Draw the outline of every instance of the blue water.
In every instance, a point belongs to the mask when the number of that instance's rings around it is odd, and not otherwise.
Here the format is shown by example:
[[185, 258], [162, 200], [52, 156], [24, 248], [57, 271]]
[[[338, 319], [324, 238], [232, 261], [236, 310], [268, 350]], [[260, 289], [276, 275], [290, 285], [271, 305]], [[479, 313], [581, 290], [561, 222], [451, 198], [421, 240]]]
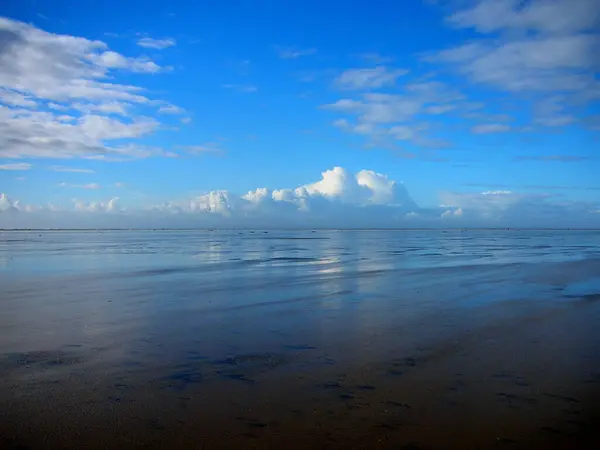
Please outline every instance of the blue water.
[[455, 310], [514, 299], [526, 301], [553, 301], [573, 295], [587, 295], [600, 293], [600, 231], [400, 231], [307, 230], [303, 231], [197, 231], [48, 231], [0, 233], [0, 285], [2, 289], [0, 351], [28, 351], [46, 347], [57, 347], [80, 341], [89, 344], [116, 345], [118, 333], [127, 333], [130, 346], [145, 332], [160, 334], [167, 341], [184, 340], [200, 328], [210, 331], [223, 342], [211, 344], [222, 352], [248, 342], [231, 334], [243, 328], [254, 340], [269, 343], [264, 329], [284, 332], [302, 342], [311, 340], [311, 333], [326, 320], [333, 329], [348, 331], [330, 339], [352, 341], [354, 335], [388, 324], [391, 316], [401, 320], [409, 314], [419, 315], [442, 307]]

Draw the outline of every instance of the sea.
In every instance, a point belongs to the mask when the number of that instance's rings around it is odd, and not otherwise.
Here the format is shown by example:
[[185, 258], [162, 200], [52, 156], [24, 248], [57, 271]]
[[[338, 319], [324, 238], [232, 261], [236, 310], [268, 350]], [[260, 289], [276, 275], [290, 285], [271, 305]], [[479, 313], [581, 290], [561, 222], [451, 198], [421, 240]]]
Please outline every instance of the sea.
[[[312, 230], [40, 230], [0, 231], [0, 406], [0, 433], [8, 444], [53, 447], [160, 446], [167, 442], [193, 447], [193, 442], [207, 442], [207, 448], [230, 448], [253, 441], [257, 448], [276, 448], [292, 435], [299, 448], [335, 448], [334, 443], [356, 442], [369, 448], [378, 438], [391, 445], [424, 442], [430, 445], [461, 437], [466, 448], [500, 438], [513, 443], [544, 432], [543, 427], [574, 433], [592, 430], [556, 420], [563, 410], [580, 406], [579, 417], [588, 413], [578, 395], [594, 397], [600, 384], [600, 230], [370, 230], [318, 229]], [[496, 429], [487, 420], [478, 434], [453, 434], [483, 410], [489, 417], [506, 418], [504, 408], [522, 418], [522, 424]], [[437, 442], [420, 424], [437, 423], [444, 432]], [[404, 426], [380, 416], [379, 406], [392, 414]], [[553, 408], [546, 394], [568, 399]], [[446, 428], [461, 415], [465, 421]]]

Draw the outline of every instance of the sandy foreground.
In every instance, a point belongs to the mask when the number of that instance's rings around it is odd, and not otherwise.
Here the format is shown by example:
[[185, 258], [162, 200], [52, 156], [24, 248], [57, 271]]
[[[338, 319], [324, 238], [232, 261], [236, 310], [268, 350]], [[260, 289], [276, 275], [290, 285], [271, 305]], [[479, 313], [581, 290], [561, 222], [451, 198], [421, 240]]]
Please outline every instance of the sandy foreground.
[[263, 351], [265, 346], [259, 343], [255, 352], [248, 351], [219, 360], [204, 356], [188, 345], [185, 353], [147, 352], [127, 361], [119, 356], [118, 345], [92, 349], [75, 344], [56, 350], [8, 354], [2, 359], [0, 389], [0, 441], [2, 448], [270, 448], [463, 448], [468, 449], [501, 448], [546, 449], [598, 448], [600, 415], [600, 296], [590, 295], [553, 302], [509, 301], [414, 316], [365, 333], [359, 339], [329, 338], [324, 346], [302, 344], [278, 346], [279, 351]]

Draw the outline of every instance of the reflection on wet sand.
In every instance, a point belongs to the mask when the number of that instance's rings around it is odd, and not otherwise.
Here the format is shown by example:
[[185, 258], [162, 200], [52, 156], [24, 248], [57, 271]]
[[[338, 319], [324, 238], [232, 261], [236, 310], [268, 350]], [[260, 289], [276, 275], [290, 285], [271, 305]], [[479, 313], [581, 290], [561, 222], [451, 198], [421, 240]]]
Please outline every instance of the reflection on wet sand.
[[0, 448], [595, 448], [600, 411], [600, 335], [596, 329], [600, 314], [600, 234], [575, 232], [561, 237], [562, 246], [549, 247], [553, 232], [335, 232], [199, 232], [73, 233], [3, 233], [0, 242], [8, 261], [0, 274], [3, 289], [0, 328]]

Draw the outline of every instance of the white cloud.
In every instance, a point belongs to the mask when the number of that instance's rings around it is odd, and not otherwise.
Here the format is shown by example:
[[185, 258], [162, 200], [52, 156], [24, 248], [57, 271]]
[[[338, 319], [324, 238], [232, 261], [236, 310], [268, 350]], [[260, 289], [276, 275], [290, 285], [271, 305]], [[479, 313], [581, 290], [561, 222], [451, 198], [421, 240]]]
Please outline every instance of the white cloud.
[[83, 173], [95, 173], [95, 171], [91, 169], [78, 168], [65, 166], [50, 166], [49, 170], [57, 172], [62, 172]]
[[83, 131], [83, 135], [95, 142], [98, 141], [139, 137], [154, 131], [159, 125], [156, 120], [148, 117], [140, 117], [129, 123], [107, 117], [95, 115], [85, 115], [79, 119], [79, 128]]
[[[451, 66], [473, 82], [513, 94], [529, 101], [547, 103], [553, 110], [542, 113], [543, 107], [534, 113], [534, 124], [549, 127], [557, 127], [571, 124], [588, 103], [599, 99], [600, 85], [597, 75], [600, 65], [597, 50], [600, 46], [600, 2], [595, 0], [475, 0], [467, 3], [468, 7], [455, 12], [447, 18], [449, 24], [458, 28], [473, 28], [479, 35], [467, 42], [426, 56], [427, 61]], [[553, 100], [547, 100], [548, 95], [553, 96]]]
[[[380, 93], [364, 93], [355, 98], [342, 98], [333, 103], [321, 107], [349, 116], [354, 116], [355, 121], [351, 122], [346, 118], [337, 119], [332, 123], [337, 127], [358, 134], [367, 136], [369, 145], [394, 148], [396, 140], [409, 141], [418, 146], [426, 148], [438, 148], [448, 145], [445, 141], [437, 138], [431, 134], [424, 134], [425, 130], [431, 132], [427, 123], [420, 120], [421, 116], [434, 113], [443, 114], [442, 107], [448, 112], [456, 108], [456, 102], [462, 101], [462, 95], [440, 82], [430, 81], [408, 84], [403, 87], [403, 92], [398, 94]], [[430, 107], [439, 108], [431, 112]]]
[[276, 47], [277, 52], [280, 58], [285, 59], [295, 59], [303, 56], [307, 56], [312, 55], [316, 53], [316, 49], [312, 48], [305, 49], [301, 49], [294, 47]]
[[[158, 122], [136, 113], [137, 109], [153, 104], [141, 87], [116, 82], [120, 72], [156, 73], [164, 69], [148, 58], [131, 58], [110, 50], [104, 42], [66, 35], [51, 34], [28, 24], [0, 17], [0, 157], [85, 158], [112, 160], [161, 155], [161, 151], [149, 151], [133, 143], [122, 143], [123, 138], [136, 138], [151, 132], [158, 127]], [[79, 112], [79, 116], [63, 114], [66, 110]], [[103, 117], [103, 113], [121, 117]], [[118, 144], [111, 145], [111, 141], [119, 140]]]
[[225, 152], [221, 147], [221, 143], [212, 141], [200, 145], [182, 146], [180, 148], [191, 154], [197, 154], [195, 155], [204, 154], [215, 154], [219, 155]]
[[166, 104], [168, 105], [163, 105], [159, 108], [158, 112], [164, 114], [172, 114], [176, 115], [183, 114], [186, 112], [183, 108], [170, 104]]
[[510, 91], [562, 91], [573, 92], [597, 87], [597, 82], [592, 75], [596, 63], [596, 49], [600, 44], [600, 37], [596, 35], [575, 35], [569, 36], [534, 37], [520, 40], [491, 41], [483, 40], [476, 44], [469, 44], [440, 52], [430, 60], [457, 64], [459, 70], [476, 82], [486, 84]]
[[78, 200], [74, 200], [74, 208], [76, 211], [89, 212], [115, 212], [119, 211], [117, 204], [119, 197], [115, 197], [105, 202], [86, 202]]
[[27, 205], [22, 203], [18, 200], [14, 200], [4, 193], [0, 193], [0, 213], [18, 213], [16, 212], [25, 213], [30, 213], [38, 211], [42, 208], [32, 205]]
[[161, 50], [176, 45], [176, 41], [172, 38], [160, 39], [155, 39], [148, 37], [143, 37], [138, 40], [136, 44], [142, 47]]
[[242, 199], [247, 201], [253, 204], [259, 204], [269, 199], [272, 195], [269, 189], [265, 188], [258, 188], [254, 191], [250, 191], [246, 194], [241, 197]]
[[349, 114], [357, 115], [360, 122], [378, 124], [405, 121], [413, 118], [417, 113], [421, 111], [423, 104], [422, 100], [401, 95], [393, 94], [364, 94], [361, 100], [347, 99], [341, 99], [332, 104], [326, 105], [324, 107], [331, 110]]
[[441, 206], [437, 208], [419, 208], [412, 200], [403, 184], [395, 182], [385, 175], [369, 170], [352, 173], [339, 166], [323, 172], [319, 180], [296, 188], [278, 189], [259, 188], [240, 196], [225, 190], [216, 190], [188, 199], [177, 200], [125, 209], [117, 206], [118, 196], [100, 203], [74, 200], [72, 208], [59, 208], [53, 205], [39, 206], [21, 204], [4, 194], [0, 194], [0, 209], [3, 227], [45, 227], [50, 225], [58, 227], [86, 225], [91, 227], [106, 226], [144, 227], [151, 226], [259, 226], [264, 227], [293, 226], [361, 227], [446, 226], [450, 218], [464, 226], [543, 226], [550, 222], [556, 226], [584, 226], [599, 225], [598, 204], [560, 201], [558, 194], [525, 194], [503, 190], [495, 190], [476, 193], [458, 193], [444, 192], [440, 194]]
[[27, 163], [7, 163], [9, 164], [4, 164], [0, 165], [0, 170], [11, 171], [21, 171], [30, 170], [32, 166], [31, 164]]
[[408, 73], [408, 71], [403, 69], [396, 69], [390, 70], [384, 66], [379, 66], [374, 68], [367, 68], [349, 69], [345, 71], [335, 80], [335, 84], [338, 88], [352, 90], [363, 90], [376, 89], [387, 86], [393, 85], [399, 77]]
[[484, 134], [497, 133], [506, 132], [510, 130], [510, 126], [503, 124], [481, 124], [472, 127], [471, 131], [476, 134]]
[[90, 189], [94, 190], [96, 189], [100, 189], [100, 185], [96, 183], [80, 184], [71, 184], [64, 182], [62, 182], [58, 184], [60, 187], [75, 188], [86, 189]]
[[596, 25], [600, 23], [598, 0], [533, 0], [525, 4], [520, 0], [480, 0], [472, 7], [460, 11], [447, 18], [448, 22], [457, 27], [466, 28], [473, 28], [482, 33], [490, 33], [499, 31], [516, 29], [527, 30], [534, 30], [545, 33], [560, 34], [568, 34], [588, 30], [593, 30]]
[[4, 88], [0, 88], [0, 102], [6, 105], [27, 108], [35, 108], [38, 104], [28, 96], [20, 92], [11, 90]]
[[503, 190], [497, 190], [478, 193], [463, 193], [441, 192], [440, 197], [442, 204], [449, 210], [444, 213], [446, 218], [452, 215], [456, 216], [455, 211], [461, 210], [459, 215], [472, 221], [477, 220], [503, 221], [516, 223], [526, 221], [542, 224], [551, 217], [558, 221], [566, 219], [560, 216], [568, 210], [577, 210], [580, 216], [586, 207], [584, 203], [566, 203], [562, 204], [551, 201], [557, 194], [527, 194]]
[[323, 172], [321, 180], [314, 183], [301, 186], [295, 189], [285, 189], [273, 191], [272, 198], [277, 201], [286, 201], [295, 203], [306, 208], [311, 199], [320, 198], [339, 201], [343, 203], [357, 205], [390, 205], [415, 206], [403, 185], [389, 179], [385, 175], [368, 170], [362, 170], [354, 174], [341, 167], [336, 167]]
[[0, 212], [3, 212], [13, 210], [17, 210], [17, 207], [15, 206], [15, 202], [10, 199], [6, 194], [2, 193], [0, 193]]
[[447, 210], [441, 214], [440, 218], [454, 218], [461, 217], [463, 216], [463, 212], [462, 208], [456, 208], [458, 209], [450, 210], [452, 209]]
[[135, 72], [140, 72], [155, 73], [163, 69], [151, 60], [144, 58], [128, 58], [114, 51], [105, 51], [101, 53], [92, 55], [91, 58], [99, 67], [110, 69], [126, 69]]
[[537, 102], [534, 107], [534, 124], [549, 127], [559, 127], [568, 125], [577, 121], [577, 119], [572, 115], [565, 112], [564, 97], [554, 97], [545, 98]]
[[112, 102], [92, 103], [73, 103], [70, 107], [86, 114], [98, 113], [105, 114], [116, 114], [124, 116], [129, 116], [128, 110], [132, 105], [128, 103], [124, 102], [110, 101]]
[[9, 158], [34, 157], [49, 158], [65, 158], [84, 157], [100, 159], [114, 157], [126, 158], [147, 157], [161, 152], [148, 152], [133, 144], [114, 146], [107, 145], [106, 141], [140, 137], [150, 133], [158, 127], [159, 123], [155, 119], [139, 116], [128, 122], [118, 119], [95, 115], [82, 115], [73, 123], [64, 121], [62, 117], [49, 112], [38, 112], [5, 108], [0, 105], [0, 157]]

